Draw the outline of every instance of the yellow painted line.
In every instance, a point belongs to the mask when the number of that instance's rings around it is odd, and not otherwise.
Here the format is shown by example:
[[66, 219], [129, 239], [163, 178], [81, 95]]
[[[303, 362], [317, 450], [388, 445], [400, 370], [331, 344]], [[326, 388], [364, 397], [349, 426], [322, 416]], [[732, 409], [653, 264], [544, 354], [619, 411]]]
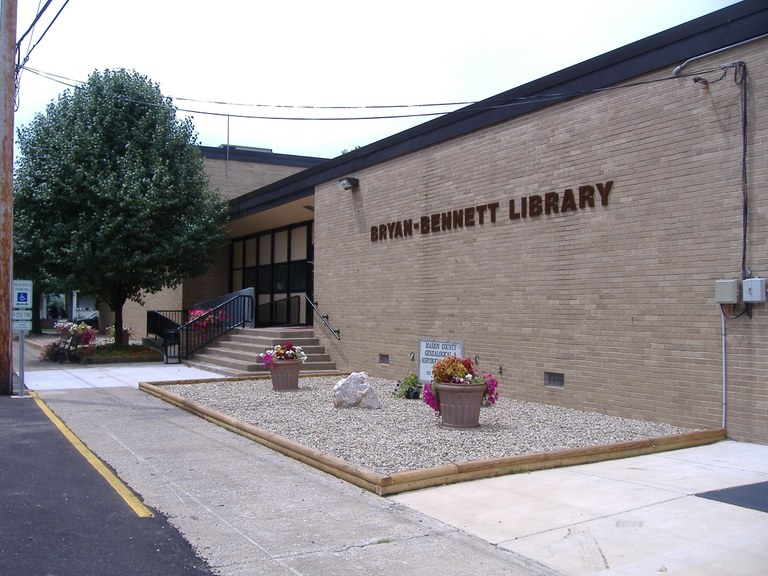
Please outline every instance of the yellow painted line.
[[70, 442], [123, 499], [130, 508], [140, 517], [148, 518], [155, 516], [138, 498], [95, 454], [58, 418], [35, 392], [28, 391], [40, 408]]

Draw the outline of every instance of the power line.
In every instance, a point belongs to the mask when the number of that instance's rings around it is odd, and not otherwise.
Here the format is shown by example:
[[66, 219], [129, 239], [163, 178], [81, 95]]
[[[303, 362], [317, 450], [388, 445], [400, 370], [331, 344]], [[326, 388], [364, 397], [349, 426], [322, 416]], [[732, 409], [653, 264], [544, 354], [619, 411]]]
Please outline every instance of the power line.
[[24, 66], [22, 69], [31, 73], [53, 81], [71, 88], [74, 88], [83, 84], [84, 82], [66, 77], [34, 69], [28, 66]]
[[[175, 101], [194, 102], [219, 106], [253, 107], [258, 108], [316, 110], [383, 110], [387, 109], [472, 106], [462, 111], [468, 114], [491, 110], [500, 109], [537, 103], [554, 102], [590, 94], [625, 89], [668, 81], [678, 81], [682, 78], [718, 71], [724, 71], [732, 66], [728, 65], [677, 76], [665, 77], [620, 85], [568, 92], [557, 92], [512, 98], [491, 98], [480, 101], [412, 104], [345, 106], [282, 105], [278, 104], [239, 104], [221, 101], [215, 101], [185, 98], [171, 98]], [[187, 108], [177, 108], [179, 112], [230, 118], [261, 120], [300, 121], [341, 121], [397, 119], [439, 116], [451, 112], [459, 114], [462, 110], [356, 116], [296, 116], [243, 114], [202, 110]], [[84, 82], [26, 67], [23, 68], [32, 73], [73, 88], [83, 84]], [[134, 102], [155, 105], [155, 103], [132, 101]]]
[[258, 107], [273, 108], [304, 109], [338, 110], [361, 109], [378, 109], [401, 108], [435, 107], [442, 106], [458, 106], [467, 105], [475, 103], [474, 101], [437, 103], [405, 104], [375, 105], [348, 105], [344, 106], [338, 105], [327, 106], [317, 105], [295, 105], [273, 104], [235, 103], [230, 102], [195, 99], [179, 97], [175, 101], [181, 101], [230, 106], [241, 107]]
[[[223, 101], [206, 100], [180, 97], [175, 97], [173, 101], [186, 102], [192, 102], [222, 106], [281, 109], [343, 110], [388, 109], [460, 106], [474, 104], [474, 101], [437, 103], [379, 105], [330, 106], [312, 105], [263, 104], [245, 103], [235, 103]], [[24, 66], [24, 70], [34, 74], [72, 88], [83, 84], [86, 82]], [[262, 118], [273, 119], [300, 119], [289, 117], [264, 117], [215, 112], [177, 108], [181, 111], [193, 113], [208, 114], [218, 116], [226, 116], [258, 119]], [[434, 113], [439, 114], [444, 112]]]
[[38, 12], [33, 21], [25, 32], [20, 37], [16, 44], [16, 51], [19, 52], [21, 47], [21, 44], [25, 37], [33, 31], [37, 23], [49, 6], [53, 0], [48, 0], [41, 10], [38, 7]]
[[24, 37], [32, 30], [39, 19], [48, 7], [52, 0], [48, 0], [42, 10], [38, 14], [32, 24], [19, 40], [16, 45], [17, 55], [17, 61], [16, 70], [17, 76], [20, 69], [23, 68], [26, 63], [29, 59], [33, 50], [37, 47], [42, 40], [60, 15], [69, 2], [69, 0], [66, 0], [37, 41], [28, 51], [23, 61], [20, 58], [20, 44]]
[[[46, 4], [39, 10], [32, 23], [19, 39], [16, 44], [16, 61], [14, 79], [14, 106], [17, 111], [19, 104], [20, 80], [21, 72], [28, 61], [33, 51], [40, 43], [69, 2], [69, 0], [66, 0], [37, 41], [29, 47], [23, 60], [21, 58], [21, 44], [25, 37], [33, 31], [37, 23], [50, 5], [53, 0], [47, 0]], [[30, 45], [32, 40], [30, 36]]]

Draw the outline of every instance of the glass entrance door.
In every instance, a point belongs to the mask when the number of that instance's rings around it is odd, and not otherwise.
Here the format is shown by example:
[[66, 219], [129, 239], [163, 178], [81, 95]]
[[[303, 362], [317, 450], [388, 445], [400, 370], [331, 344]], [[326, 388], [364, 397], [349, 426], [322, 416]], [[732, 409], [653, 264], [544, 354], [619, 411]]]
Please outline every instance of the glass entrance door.
[[256, 296], [255, 320], [257, 326], [301, 325], [311, 324], [312, 316], [307, 309], [306, 294], [311, 293], [312, 275], [312, 222], [262, 232], [250, 237], [236, 239], [231, 242], [231, 289], [234, 291], [253, 286]]

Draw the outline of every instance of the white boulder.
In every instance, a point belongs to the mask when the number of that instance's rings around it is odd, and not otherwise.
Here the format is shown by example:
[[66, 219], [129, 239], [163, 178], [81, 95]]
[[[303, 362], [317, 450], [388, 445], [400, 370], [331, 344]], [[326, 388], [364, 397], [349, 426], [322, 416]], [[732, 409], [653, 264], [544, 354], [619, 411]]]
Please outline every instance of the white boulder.
[[366, 372], [356, 372], [341, 380], [333, 387], [334, 397], [334, 406], [337, 408], [346, 408], [357, 407], [371, 409], [381, 409], [381, 403], [375, 390], [372, 385], [372, 381]]

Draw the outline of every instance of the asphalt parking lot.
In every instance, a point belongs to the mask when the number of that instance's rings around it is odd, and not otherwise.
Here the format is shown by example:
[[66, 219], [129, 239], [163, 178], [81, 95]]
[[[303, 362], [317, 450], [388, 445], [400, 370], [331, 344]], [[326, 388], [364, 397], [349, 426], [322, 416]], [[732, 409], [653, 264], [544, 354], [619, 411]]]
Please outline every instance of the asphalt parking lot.
[[8, 575], [133, 575], [162, 574], [207, 575], [213, 573], [174, 526], [161, 514], [140, 518], [120, 496], [54, 425], [32, 398], [0, 397], [0, 420], [4, 432], [0, 455], [0, 496], [2, 515], [0, 526], [0, 573]]
[[137, 516], [39, 409], [34, 399], [0, 397], [0, 420], [5, 436], [0, 454], [0, 492], [3, 514], [0, 524], [0, 574], [219, 574], [228, 576], [263, 575], [389, 574], [450, 576], [512, 574], [519, 576], [646, 575], [650, 574], [763, 576], [768, 565], [768, 446], [728, 441], [705, 446], [624, 459], [507, 476], [421, 490], [386, 498], [378, 497], [178, 409], [136, 389], [138, 383], [197, 378], [202, 374], [191, 368], [158, 364], [88, 367], [40, 363], [28, 372], [27, 384], [69, 428], [155, 515], [152, 519]]

